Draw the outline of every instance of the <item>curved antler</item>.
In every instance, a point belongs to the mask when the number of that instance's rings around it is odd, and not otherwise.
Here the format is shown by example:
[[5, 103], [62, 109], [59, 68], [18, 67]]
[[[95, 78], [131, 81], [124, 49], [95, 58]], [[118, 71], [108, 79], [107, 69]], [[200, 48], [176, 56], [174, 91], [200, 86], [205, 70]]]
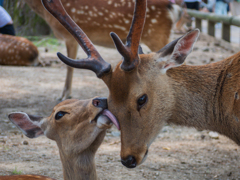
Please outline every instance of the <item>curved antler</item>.
[[128, 35], [126, 45], [124, 45], [122, 41], [120, 39], [115, 33], [111, 32], [110, 34], [114, 42], [117, 49], [124, 59], [121, 65], [121, 68], [126, 71], [130, 71], [134, 69], [139, 63], [140, 60], [138, 55], [138, 51], [140, 40], [144, 25], [145, 21], [146, 10], [147, 4], [147, 0], [136, 0], [134, 14], [131, 27]]
[[103, 76], [104, 73], [107, 73], [111, 71], [111, 65], [105, 61], [103, 59], [98, 52], [91, 41], [82, 30], [71, 18], [64, 9], [60, 0], [42, 0], [43, 5], [74, 37], [85, 52], [87, 54], [88, 58], [84, 59], [81, 59], [76, 61], [65, 56], [60, 53], [56, 53], [61, 61], [70, 66], [76, 68], [88, 69], [94, 71], [99, 78]]

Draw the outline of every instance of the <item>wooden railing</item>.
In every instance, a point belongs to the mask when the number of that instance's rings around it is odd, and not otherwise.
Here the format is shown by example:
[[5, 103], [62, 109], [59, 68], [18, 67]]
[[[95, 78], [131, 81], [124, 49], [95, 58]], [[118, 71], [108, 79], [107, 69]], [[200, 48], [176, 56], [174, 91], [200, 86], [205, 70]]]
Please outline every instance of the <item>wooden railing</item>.
[[208, 34], [215, 37], [215, 24], [219, 22], [222, 23], [222, 39], [226, 40], [226, 41], [230, 42], [230, 26], [232, 25], [240, 27], [240, 17], [232, 16], [219, 15], [212, 13], [207, 13], [194, 10], [190, 10], [188, 9], [187, 11], [190, 16], [195, 17], [196, 27], [197, 28], [199, 28], [202, 32], [202, 19], [206, 20], [208, 21], [208, 25], [207, 30]]

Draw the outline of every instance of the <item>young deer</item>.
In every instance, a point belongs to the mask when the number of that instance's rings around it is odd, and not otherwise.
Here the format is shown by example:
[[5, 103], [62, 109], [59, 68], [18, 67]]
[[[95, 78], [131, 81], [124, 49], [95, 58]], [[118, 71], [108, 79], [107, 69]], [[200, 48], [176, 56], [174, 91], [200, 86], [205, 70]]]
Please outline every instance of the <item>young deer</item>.
[[38, 50], [36, 46], [26, 38], [8, 35], [6, 35], [0, 34], [0, 65], [9, 65], [22, 66], [37, 65], [38, 59]]
[[193, 66], [183, 65], [186, 58], [192, 50], [193, 46], [197, 39], [199, 34], [199, 30], [194, 30], [168, 44], [156, 53], [144, 54], [139, 47], [139, 43], [144, 24], [146, 9], [146, 0], [136, 0], [134, 15], [131, 28], [125, 45], [115, 33], [111, 33], [115, 46], [123, 57], [123, 59], [116, 67], [113, 72], [110, 64], [103, 60], [91, 42], [84, 33], [71, 19], [64, 11], [60, 3], [56, 0], [49, 2], [45, 2], [49, 10], [70, 32], [78, 41], [88, 55], [89, 58], [75, 61], [64, 56], [59, 52], [58, 57], [64, 62], [70, 66], [77, 68], [89, 69], [95, 72], [105, 83], [110, 91], [108, 99], [109, 109], [118, 119], [121, 127], [121, 152], [122, 164], [129, 168], [133, 168], [140, 164], [146, 159], [150, 145], [154, 141], [165, 122], [215, 131], [225, 135], [240, 145], [240, 100], [239, 96], [240, 90], [240, 52], [222, 61], [202, 66]]
[[[130, 0], [68, 0], [61, 0], [62, 3], [68, 13], [81, 28], [85, 31], [95, 44], [110, 47], [115, 47], [109, 37], [109, 33], [114, 30], [119, 34], [120, 38], [124, 40], [126, 38], [131, 21], [134, 8], [134, 2]], [[142, 39], [142, 43], [145, 43], [151, 50], [155, 51], [163, 47], [168, 43], [173, 23], [173, 13], [175, 10], [175, 6], [172, 6], [168, 0], [162, 0], [158, 1], [154, 0], [148, 0], [149, 3], [147, 17], [144, 31]], [[78, 44], [75, 40], [61, 24], [45, 10], [41, 3], [41, 0], [24, 0], [28, 5], [48, 23], [57, 38], [65, 40], [68, 57], [75, 59], [77, 55]], [[67, 67], [67, 74], [64, 88], [61, 99], [67, 99], [71, 95], [71, 91], [73, 71], [72, 67]]]
[[[109, 110], [107, 110], [107, 98], [96, 98], [88, 100], [79, 100], [73, 99], [64, 101], [55, 106], [51, 115], [45, 118], [42, 117], [29, 115], [21, 112], [15, 113], [10, 113], [9, 118], [28, 138], [35, 138], [41, 135], [44, 135], [50, 139], [55, 140], [58, 146], [63, 169], [64, 180], [84, 180], [89, 179], [93, 180], [98, 178], [97, 177], [95, 166], [95, 154], [106, 134], [106, 129], [110, 128], [113, 122], [119, 130], [119, 126], [115, 118]], [[10, 180], [12, 176], [6, 176], [4, 180]], [[26, 179], [22, 178], [22, 180], [26, 180], [30, 176], [26, 176]], [[38, 178], [44, 180], [44, 178]]]

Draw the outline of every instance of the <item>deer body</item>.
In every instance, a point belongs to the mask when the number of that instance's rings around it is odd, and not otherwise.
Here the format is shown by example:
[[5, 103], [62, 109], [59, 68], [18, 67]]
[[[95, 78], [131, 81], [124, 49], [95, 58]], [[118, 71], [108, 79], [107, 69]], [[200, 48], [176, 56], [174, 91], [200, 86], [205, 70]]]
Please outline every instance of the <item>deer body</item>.
[[[134, 2], [131, 0], [123, 0], [125, 1], [117, 0], [113, 1], [105, 0], [97, 1], [99, 0], [79, 0], [75, 1], [71, 0], [62, 0], [62, 3], [68, 13], [81, 28], [86, 32], [89, 37], [95, 44], [108, 47], [115, 47], [109, 35], [112, 30], [118, 33], [121, 39], [125, 40], [132, 20], [132, 15], [134, 8]], [[171, 6], [168, 0], [154, 1], [156, 0], [148, 0], [149, 4], [145, 28], [143, 33], [142, 42], [146, 44], [151, 50], [155, 51], [160, 49], [168, 43], [173, 23], [173, 15], [175, 11], [175, 6]], [[57, 38], [64, 40], [67, 48], [68, 57], [75, 59], [77, 55], [78, 44], [68, 31], [51, 15], [45, 10], [41, 3], [41, 0], [25, 0], [29, 6], [41, 16], [50, 26]], [[62, 95], [62, 99], [65, 99], [69, 97], [71, 93], [71, 88], [73, 69], [68, 66], [68, 70], [64, 90]]]
[[36, 46], [31, 42], [25, 38], [21, 37], [0, 34], [0, 65], [8, 65], [23, 66], [36, 65], [37, 63], [38, 54], [38, 50]]
[[240, 63], [239, 61], [240, 53], [238, 53], [220, 62], [202, 66], [182, 66], [169, 70], [167, 74], [170, 78], [169, 84], [171, 84], [175, 99], [170, 118], [168, 120], [169, 123], [173, 123], [179, 125], [194, 127], [198, 129], [205, 129], [218, 132], [228, 137], [240, 145], [240, 124], [239, 120], [240, 116], [239, 102], [240, 80]]
[[[87, 179], [96, 180], [97, 178], [95, 163], [95, 154], [106, 134], [106, 129], [111, 127], [114, 117], [107, 109], [107, 99], [103, 98], [94, 98], [96, 99], [84, 100], [79, 100], [73, 99], [64, 101], [55, 106], [51, 115], [45, 118], [36, 116], [29, 115], [25, 113], [10, 113], [9, 118], [28, 138], [34, 138], [44, 134], [48, 138], [56, 141], [58, 147], [63, 169], [64, 180], [83, 180]], [[28, 180], [29, 176], [37, 177], [39, 176], [28, 175], [24, 175], [21, 180]], [[10, 180], [12, 176], [6, 176], [4, 180]], [[38, 178], [44, 180], [44, 179]]]
[[181, 37], [171, 42], [155, 53], [144, 54], [139, 46], [147, 9], [147, 0], [136, 0], [135, 9], [131, 28], [127, 37], [127, 42], [125, 45], [115, 33], [111, 33], [111, 36], [119, 53], [123, 56], [123, 60], [112, 70], [111, 65], [104, 61], [91, 42], [80, 28], [72, 22], [74, 21], [66, 15], [58, 0], [52, 0], [52, 2], [45, 2], [44, 4], [47, 8], [69, 31], [82, 47], [88, 56], [88, 58], [75, 61], [59, 53], [58, 58], [68, 65], [72, 67], [92, 70], [98, 77], [102, 79], [109, 89], [108, 105], [110, 110], [118, 119], [121, 127], [121, 152], [122, 164], [129, 168], [134, 168], [138, 165], [144, 162], [147, 156], [149, 147], [157, 136], [165, 122], [205, 129], [216, 131], [227, 136], [240, 145], [240, 114], [239, 103], [240, 53], [219, 62], [202, 66], [189, 66], [183, 65], [186, 58], [192, 51], [194, 45], [200, 33], [198, 29], [192, 30]]

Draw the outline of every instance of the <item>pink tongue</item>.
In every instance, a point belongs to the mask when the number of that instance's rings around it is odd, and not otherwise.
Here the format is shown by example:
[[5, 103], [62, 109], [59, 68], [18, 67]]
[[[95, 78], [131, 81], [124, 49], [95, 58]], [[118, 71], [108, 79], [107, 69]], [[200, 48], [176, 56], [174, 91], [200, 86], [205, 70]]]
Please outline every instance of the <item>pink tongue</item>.
[[116, 118], [109, 110], [105, 109], [102, 114], [108, 117], [117, 128], [119, 131], [120, 129], [120, 127], [117, 119]]

